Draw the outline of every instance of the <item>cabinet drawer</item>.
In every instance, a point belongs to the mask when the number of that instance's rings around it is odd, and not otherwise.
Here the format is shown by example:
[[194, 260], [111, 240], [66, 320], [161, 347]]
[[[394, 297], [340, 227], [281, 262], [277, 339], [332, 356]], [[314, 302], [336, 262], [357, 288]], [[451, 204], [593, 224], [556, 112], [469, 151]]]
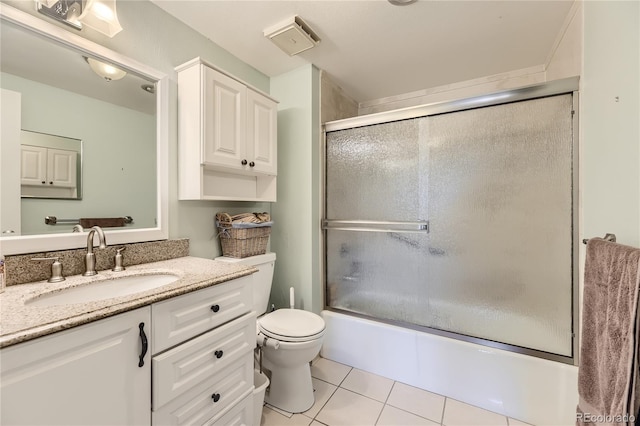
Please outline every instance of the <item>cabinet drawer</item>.
[[253, 277], [250, 275], [158, 303], [152, 304], [152, 351], [154, 355], [251, 311], [252, 307], [252, 289]]
[[196, 388], [181, 395], [159, 409], [152, 412], [152, 425], [201, 425], [211, 420], [239, 402], [244, 398], [251, 395], [253, 390], [253, 358], [251, 354], [247, 354]]
[[260, 426], [253, 424], [253, 396], [249, 395], [234, 406], [225, 413], [222, 413], [217, 417], [206, 423], [207, 426]]
[[153, 394], [153, 410], [158, 409], [173, 399], [201, 383], [207, 381], [212, 382], [212, 377], [239, 359], [243, 359], [248, 353], [251, 358], [255, 344], [256, 326], [255, 314], [252, 312], [240, 318], [215, 329], [152, 358]]

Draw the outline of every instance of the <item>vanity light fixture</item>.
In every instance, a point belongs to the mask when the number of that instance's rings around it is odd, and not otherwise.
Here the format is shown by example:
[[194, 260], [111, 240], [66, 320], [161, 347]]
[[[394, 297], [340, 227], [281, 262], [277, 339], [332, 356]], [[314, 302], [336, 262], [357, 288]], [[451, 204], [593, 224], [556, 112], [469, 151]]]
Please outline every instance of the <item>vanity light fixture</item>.
[[295, 16], [269, 29], [263, 31], [264, 36], [268, 38], [282, 50], [291, 56], [314, 47], [320, 42], [320, 38], [315, 33], [299, 16]]
[[79, 30], [85, 26], [95, 29], [111, 38], [123, 29], [118, 20], [116, 10], [116, 0], [35, 0], [37, 10], [41, 13], [49, 17], [53, 18]]
[[89, 57], [83, 57], [87, 62], [92, 70], [99, 76], [103, 78], [107, 81], [119, 80], [126, 76], [126, 72], [110, 64], [105, 63]]

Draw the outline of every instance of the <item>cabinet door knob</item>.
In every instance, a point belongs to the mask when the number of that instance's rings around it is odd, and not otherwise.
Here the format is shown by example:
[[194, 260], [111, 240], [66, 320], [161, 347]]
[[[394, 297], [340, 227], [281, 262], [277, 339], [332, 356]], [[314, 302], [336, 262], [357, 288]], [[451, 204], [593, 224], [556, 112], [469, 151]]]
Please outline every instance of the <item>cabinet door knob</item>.
[[222, 358], [223, 354], [223, 351], [221, 350], [216, 350], [214, 353], [217, 359], [218, 357], [218, 359]]
[[241, 162], [242, 165], [247, 165], [247, 160], [245, 159], [244, 158]]
[[49, 184], [52, 185], [53, 185], [53, 181], [50, 181]]
[[220, 309], [219, 305], [216, 304], [211, 306], [211, 310], [215, 313], [219, 311]]
[[220, 394], [218, 393], [214, 393], [212, 396], [212, 398], [214, 402], [214, 403], [219, 401], [220, 399]]
[[250, 168], [251, 167], [254, 167], [255, 165], [255, 164], [253, 161], [249, 163]]
[[46, 184], [46, 182], [45, 181], [41, 181], [42, 184]]

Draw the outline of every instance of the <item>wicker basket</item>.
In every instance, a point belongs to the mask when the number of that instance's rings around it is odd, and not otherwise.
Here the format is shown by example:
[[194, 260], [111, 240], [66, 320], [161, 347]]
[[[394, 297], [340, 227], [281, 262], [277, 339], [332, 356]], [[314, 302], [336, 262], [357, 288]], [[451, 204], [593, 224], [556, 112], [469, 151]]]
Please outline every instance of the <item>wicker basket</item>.
[[241, 215], [232, 217], [226, 213], [219, 213], [215, 216], [218, 230], [218, 234], [221, 244], [223, 256], [238, 258], [243, 258], [266, 253], [266, 248], [271, 231], [271, 226], [256, 224], [255, 227], [241, 228], [233, 226], [234, 218]]

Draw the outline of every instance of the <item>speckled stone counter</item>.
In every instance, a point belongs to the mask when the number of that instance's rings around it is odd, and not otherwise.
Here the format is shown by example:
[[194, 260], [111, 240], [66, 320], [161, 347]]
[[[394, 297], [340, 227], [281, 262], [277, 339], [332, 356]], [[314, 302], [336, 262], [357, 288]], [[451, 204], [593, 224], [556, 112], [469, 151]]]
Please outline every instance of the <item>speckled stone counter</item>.
[[[44, 280], [33, 283], [9, 286], [0, 296], [0, 348], [8, 346], [138, 308], [156, 302], [254, 273], [257, 269], [224, 262], [192, 257], [181, 257], [157, 262], [130, 266], [122, 272], [103, 271], [92, 277], [77, 275], [67, 277], [65, 281], [58, 283], [48, 283]], [[176, 281], [157, 288], [130, 295], [91, 302], [45, 306], [37, 306], [28, 304], [34, 298], [71, 287], [87, 285], [124, 276], [173, 273], [179, 277]]]
[[[50, 262], [32, 262], [31, 258], [58, 257], [63, 266], [63, 276], [80, 274], [85, 270], [84, 259], [86, 248], [75, 249], [14, 255], [5, 256], [5, 277], [7, 286], [34, 282], [48, 278], [51, 273]], [[114, 258], [117, 247], [126, 247], [124, 254], [124, 266], [135, 265], [182, 257], [189, 255], [189, 239], [174, 239], [168, 240], [134, 243], [112, 246], [94, 251], [96, 258], [96, 270], [100, 271], [112, 269], [114, 265]]]

